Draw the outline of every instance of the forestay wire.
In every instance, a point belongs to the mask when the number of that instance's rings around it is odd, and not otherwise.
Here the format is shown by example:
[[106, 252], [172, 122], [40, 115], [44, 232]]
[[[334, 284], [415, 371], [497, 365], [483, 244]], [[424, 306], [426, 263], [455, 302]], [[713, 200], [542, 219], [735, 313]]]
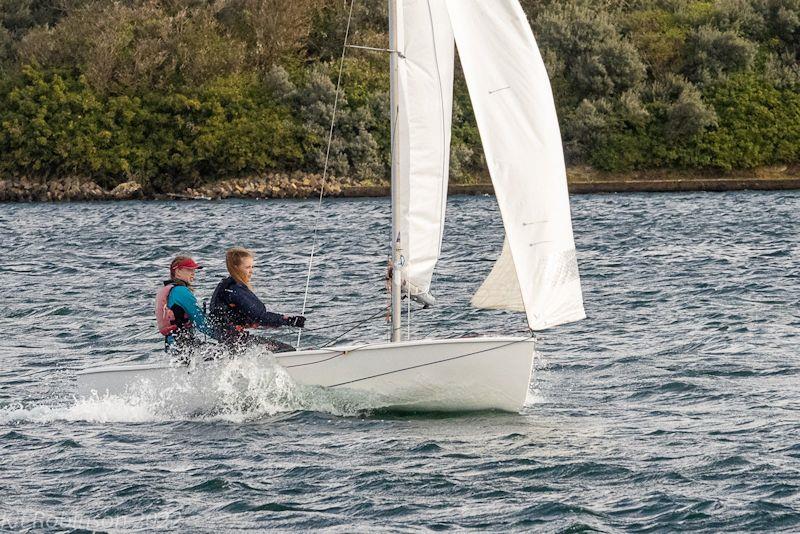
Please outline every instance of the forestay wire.
[[[301, 315], [305, 315], [306, 308], [314, 256], [316, 249], [319, 219], [326, 183], [332, 139], [338, 105], [343, 69], [352, 17], [355, 0], [351, 0], [338, 74], [333, 108], [330, 125], [319, 197], [318, 204], [315, 214], [312, 244], [307, 273], [303, 303]], [[298, 332], [296, 347], [299, 350], [302, 333], [302, 328]]]

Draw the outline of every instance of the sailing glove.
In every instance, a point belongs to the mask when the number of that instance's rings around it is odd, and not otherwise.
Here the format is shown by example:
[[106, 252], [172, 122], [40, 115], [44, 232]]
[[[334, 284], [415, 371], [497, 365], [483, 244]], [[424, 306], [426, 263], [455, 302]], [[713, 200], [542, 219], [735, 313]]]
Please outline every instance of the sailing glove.
[[302, 328], [304, 327], [306, 319], [304, 316], [291, 316], [287, 318], [287, 325]]

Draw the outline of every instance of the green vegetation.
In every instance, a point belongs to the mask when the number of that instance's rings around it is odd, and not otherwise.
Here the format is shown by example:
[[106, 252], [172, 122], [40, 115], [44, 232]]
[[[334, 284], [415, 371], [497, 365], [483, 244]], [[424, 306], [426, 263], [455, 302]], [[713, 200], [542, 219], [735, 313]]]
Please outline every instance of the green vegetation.
[[[0, 177], [33, 176], [47, 179], [82, 175], [107, 188], [134, 179], [151, 191], [174, 191], [216, 179], [272, 172], [319, 173], [322, 168], [348, 7], [342, 0], [59, 0], [0, 0]], [[568, 162], [613, 171], [666, 168], [731, 170], [800, 162], [800, 0], [627, 0], [522, 0], [552, 77]], [[346, 61], [337, 127], [331, 153], [331, 173], [367, 182], [383, 181], [389, 175], [388, 60], [384, 54], [351, 50]], [[465, 183], [486, 172], [465, 83], [457, 79], [451, 168], [456, 179]], [[350, 42], [377, 47], [386, 46], [384, 2], [356, 2]]]

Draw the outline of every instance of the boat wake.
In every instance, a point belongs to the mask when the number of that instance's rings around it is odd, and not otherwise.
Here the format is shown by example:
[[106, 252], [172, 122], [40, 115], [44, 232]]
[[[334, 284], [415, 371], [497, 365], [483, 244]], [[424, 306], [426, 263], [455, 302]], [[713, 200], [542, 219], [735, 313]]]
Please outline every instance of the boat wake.
[[90, 395], [61, 398], [44, 403], [15, 403], [0, 407], [0, 424], [23, 422], [45, 423], [58, 420], [106, 423], [113, 422], [143, 422], [185, 420], [219, 420], [239, 422], [286, 418], [299, 411], [323, 412], [338, 416], [363, 416], [379, 406], [370, 395], [349, 390], [340, 391], [297, 384], [270, 354], [254, 349], [236, 358], [215, 361], [200, 372], [175, 374], [167, 384], [162, 381], [139, 380], [122, 394], [100, 394], [93, 390]]

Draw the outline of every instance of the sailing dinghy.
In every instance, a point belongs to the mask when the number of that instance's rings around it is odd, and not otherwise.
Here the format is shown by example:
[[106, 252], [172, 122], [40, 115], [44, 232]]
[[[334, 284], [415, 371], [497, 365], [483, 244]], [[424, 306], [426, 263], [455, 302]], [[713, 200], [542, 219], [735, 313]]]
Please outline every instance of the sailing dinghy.
[[[431, 277], [441, 249], [449, 168], [454, 52], [457, 46], [503, 221], [505, 239], [499, 259], [473, 298], [473, 307], [524, 311], [532, 332], [585, 318], [573, 235], [561, 138], [550, 83], [530, 26], [518, 0], [389, 0], [392, 155], [392, 323], [390, 341], [277, 354], [264, 360], [265, 372], [276, 363], [298, 384], [351, 392], [369, 397], [370, 407], [412, 411], [521, 410], [527, 397], [534, 354], [534, 337], [486, 337], [433, 340], [402, 340], [402, 296], [430, 305], [434, 300], [430, 293]], [[120, 395], [139, 390], [182, 392], [180, 399], [190, 411], [214, 410], [226, 361], [220, 360], [185, 366], [175, 364], [119, 365], [87, 369], [78, 373], [78, 395]]]

